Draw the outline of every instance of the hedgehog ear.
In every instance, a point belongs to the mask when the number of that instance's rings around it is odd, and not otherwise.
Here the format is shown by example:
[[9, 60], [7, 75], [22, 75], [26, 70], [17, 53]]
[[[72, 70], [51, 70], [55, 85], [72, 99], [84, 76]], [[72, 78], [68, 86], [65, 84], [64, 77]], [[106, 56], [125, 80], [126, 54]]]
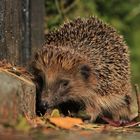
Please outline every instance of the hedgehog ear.
[[82, 66], [81, 64], [80, 71], [80, 72], [82, 76], [84, 79], [88, 79], [90, 75], [91, 70], [89, 66], [84, 64]]

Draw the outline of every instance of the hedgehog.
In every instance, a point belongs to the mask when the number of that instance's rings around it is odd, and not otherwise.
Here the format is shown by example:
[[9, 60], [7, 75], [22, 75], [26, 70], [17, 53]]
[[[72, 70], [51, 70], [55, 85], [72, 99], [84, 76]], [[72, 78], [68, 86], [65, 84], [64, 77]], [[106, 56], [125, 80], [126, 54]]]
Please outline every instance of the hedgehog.
[[131, 114], [130, 106], [132, 101], [131, 92], [132, 92], [130, 76], [130, 67], [129, 52], [128, 47], [124, 41], [123, 37], [112, 27], [106, 23], [96, 17], [91, 17], [87, 18], [78, 18], [72, 21], [63, 24], [60, 28], [50, 32], [46, 34], [46, 38], [45, 42], [42, 47], [37, 50], [34, 56], [32, 66], [37, 83], [37, 114], [43, 114], [55, 108], [59, 108], [63, 113], [68, 115], [70, 111], [76, 113], [83, 109], [90, 117], [90, 121], [95, 121], [99, 117], [108, 114], [112, 119], [116, 121], [121, 120], [130, 120], [130, 112]]

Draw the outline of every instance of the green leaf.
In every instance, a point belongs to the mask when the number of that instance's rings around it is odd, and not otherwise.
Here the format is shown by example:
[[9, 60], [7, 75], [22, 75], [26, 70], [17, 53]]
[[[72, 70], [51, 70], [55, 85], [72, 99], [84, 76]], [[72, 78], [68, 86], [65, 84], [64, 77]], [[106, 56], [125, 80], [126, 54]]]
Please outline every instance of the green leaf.
[[20, 115], [17, 123], [15, 127], [16, 130], [21, 131], [28, 132], [29, 131], [31, 127], [28, 123], [25, 117], [21, 116]]
[[51, 114], [51, 117], [60, 117], [60, 113], [58, 109], [54, 109]]

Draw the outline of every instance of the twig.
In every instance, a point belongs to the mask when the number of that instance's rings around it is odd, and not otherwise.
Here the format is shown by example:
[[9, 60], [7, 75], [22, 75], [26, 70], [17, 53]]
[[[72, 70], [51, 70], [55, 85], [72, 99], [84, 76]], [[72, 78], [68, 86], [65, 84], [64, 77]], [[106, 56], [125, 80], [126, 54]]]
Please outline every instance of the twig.
[[55, 0], [55, 4], [57, 8], [58, 12], [62, 19], [64, 19], [64, 14], [60, 5], [58, 1], [59, 0]]
[[66, 14], [72, 9], [73, 9], [78, 2], [78, 0], [75, 0], [72, 4], [65, 9], [63, 11], [64, 14]]
[[138, 118], [140, 118], [140, 92], [138, 84], [135, 84], [135, 89], [137, 101], [138, 109]]

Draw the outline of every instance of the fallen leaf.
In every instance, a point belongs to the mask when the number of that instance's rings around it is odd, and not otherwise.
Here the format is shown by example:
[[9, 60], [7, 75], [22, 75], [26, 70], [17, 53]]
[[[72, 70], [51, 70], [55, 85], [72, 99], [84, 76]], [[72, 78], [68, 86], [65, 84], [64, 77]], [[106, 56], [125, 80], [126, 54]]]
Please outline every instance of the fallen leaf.
[[96, 124], [77, 124], [76, 126], [82, 129], [87, 130], [94, 130], [96, 128], [102, 128], [103, 126]]
[[102, 118], [101, 116], [102, 119], [110, 125], [113, 126], [118, 127], [122, 126], [121, 122], [119, 121], [115, 121], [109, 118], [103, 116]]
[[102, 119], [108, 123], [109, 123], [109, 125], [117, 127], [122, 127], [122, 126], [127, 128], [137, 126], [140, 124], [140, 121], [137, 122], [133, 121], [128, 122], [124, 123], [121, 123], [121, 121], [115, 121], [110, 119], [106, 117], [102, 117]]
[[54, 109], [51, 114], [51, 117], [60, 117], [60, 113], [58, 109]]
[[66, 118], [58, 117], [51, 117], [53, 118], [49, 118], [50, 122], [61, 128], [68, 129], [70, 129], [74, 126], [78, 124], [82, 124], [84, 122], [80, 119], [78, 118], [64, 117]]
[[34, 119], [34, 123], [38, 125], [45, 125], [45, 121], [40, 118], [41, 117], [37, 117]]
[[57, 130], [59, 130], [59, 129], [56, 125], [52, 124], [49, 122], [48, 121], [45, 128], [48, 128], [46, 129], [47, 131], [49, 127], [50, 128]]
[[140, 122], [131, 122], [126, 125], [124, 127], [128, 128], [131, 127], [139, 126]]
[[25, 117], [21, 116], [19, 116], [18, 121], [15, 127], [16, 130], [27, 132], [29, 131], [31, 127], [27, 121]]
[[1, 60], [0, 63], [0, 68], [7, 69], [12, 68], [12, 65], [5, 59], [3, 60]]
[[33, 126], [35, 127], [39, 125], [43, 125], [44, 127], [45, 123], [45, 119], [44, 121], [41, 117], [36, 117], [31, 119], [26, 113], [25, 116], [25, 117], [28, 123]]

